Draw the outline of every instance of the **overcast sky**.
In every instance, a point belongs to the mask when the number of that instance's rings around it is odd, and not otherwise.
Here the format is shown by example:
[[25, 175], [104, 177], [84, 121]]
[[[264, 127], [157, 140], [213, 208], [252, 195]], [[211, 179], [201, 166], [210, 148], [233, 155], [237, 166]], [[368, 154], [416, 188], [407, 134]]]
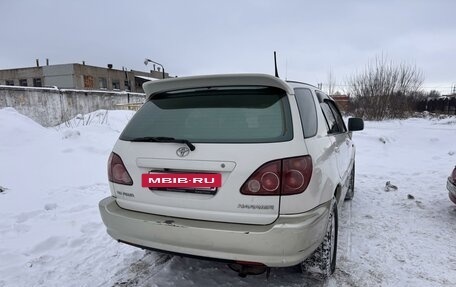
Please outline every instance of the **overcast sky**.
[[456, 83], [456, 0], [396, 1], [391, 0], [373, 1], [363, 0], [327, 1], [255, 1], [251, 0], [173, 1], [106, 1], [84, 0], [74, 1], [52, 0], [0, 0], [0, 69], [34, 66], [37, 57], [42, 65], [48, 57], [51, 65], [84, 61], [89, 65], [106, 66], [109, 62], [119, 69], [125, 68], [144, 71], [151, 68], [143, 63], [145, 57], [161, 63], [171, 75], [183, 76], [201, 74], [250, 72], [273, 73], [273, 50], [278, 52], [279, 72], [281, 77], [315, 84], [328, 82], [328, 74], [331, 69], [338, 84], [344, 85], [348, 77], [363, 70], [369, 60], [381, 54], [396, 62], [404, 61], [421, 69], [425, 76], [425, 89], [434, 88], [448, 94], [452, 85]]

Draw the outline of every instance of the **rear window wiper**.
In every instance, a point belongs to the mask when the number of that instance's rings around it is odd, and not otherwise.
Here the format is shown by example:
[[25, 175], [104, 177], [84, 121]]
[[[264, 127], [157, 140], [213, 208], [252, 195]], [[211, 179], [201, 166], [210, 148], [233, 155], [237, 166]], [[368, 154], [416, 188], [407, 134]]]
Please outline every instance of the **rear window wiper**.
[[128, 141], [137, 142], [155, 142], [174, 143], [182, 143], [187, 145], [191, 151], [193, 151], [197, 148], [188, 140], [184, 139], [178, 139], [171, 137], [153, 137], [147, 136], [149, 137], [142, 137], [134, 138]]

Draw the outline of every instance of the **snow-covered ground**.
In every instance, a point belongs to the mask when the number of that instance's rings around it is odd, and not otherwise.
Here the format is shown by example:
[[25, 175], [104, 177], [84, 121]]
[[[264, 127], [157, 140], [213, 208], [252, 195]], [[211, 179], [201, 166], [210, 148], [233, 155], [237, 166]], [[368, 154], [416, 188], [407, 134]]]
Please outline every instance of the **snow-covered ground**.
[[[325, 283], [311, 275], [302, 275], [292, 268], [273, 269], [269, 280], [263, 275], [240, 278], [222, 263], [175, 257], [145, 251], [117, 243], [107, 235], [98, 212], [98, 201], [109, 195], [106, 172], [106, 161], [113, 144], [132, 113], [127, 111], [96, 112], [57, 128], [44, 128], [10, 108], [0, 109], [0, 286], [288, 286], [456, 286], [456, 206], [449, 201], [445, 187], [446, 179], [456, 162], [456, 117], [444, 119], [411, 119], [399, 121], [367, 122], [365, 130], [354, 134], [357, 147], [357, 168], [355, 198], [341, 209], [338, 266], [334, 276]], [[387, 180], [398, 190], [384, 191]]]

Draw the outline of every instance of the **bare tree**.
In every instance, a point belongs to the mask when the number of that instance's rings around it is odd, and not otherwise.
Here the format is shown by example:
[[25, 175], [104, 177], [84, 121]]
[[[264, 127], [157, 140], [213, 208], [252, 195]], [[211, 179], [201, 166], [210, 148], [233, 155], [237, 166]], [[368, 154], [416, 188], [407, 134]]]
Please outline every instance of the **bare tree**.
[[382, 55], [369, 62], [364, 71], [351, 77], [348, 82], [349, 88], [349, 92], [353, 99], [351, 105], [351, 112], [368, 119], [381, 120], [388, 118], [402, 118], [407, 116], [415, 108], [417, 95], [421, 95], [420, 90], [424, 77], [422, 73], [417, 67], [403, 63], [396, 65], [391, 61]]
[[442, 94], [438, 91], [436, 90], [432, 90], [428, 93], [428, 97], [431, 98], [439, 98], [441, 95]]

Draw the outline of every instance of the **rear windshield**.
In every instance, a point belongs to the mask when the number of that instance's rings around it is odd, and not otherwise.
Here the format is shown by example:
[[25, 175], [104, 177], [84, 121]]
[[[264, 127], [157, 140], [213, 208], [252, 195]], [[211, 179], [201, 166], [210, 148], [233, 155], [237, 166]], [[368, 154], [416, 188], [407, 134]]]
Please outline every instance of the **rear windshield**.
[[292, 139], [291, 117], [288, 99], [285, 92], [279, 89], [267, 87], [221, 87], [163, 93], [155, 96], [144, 104], [131, 120], [122, 133], [119, 139], [128, 141], [141, 137], [169, 137], [203, 143], [251, 143], [287, 141]]

